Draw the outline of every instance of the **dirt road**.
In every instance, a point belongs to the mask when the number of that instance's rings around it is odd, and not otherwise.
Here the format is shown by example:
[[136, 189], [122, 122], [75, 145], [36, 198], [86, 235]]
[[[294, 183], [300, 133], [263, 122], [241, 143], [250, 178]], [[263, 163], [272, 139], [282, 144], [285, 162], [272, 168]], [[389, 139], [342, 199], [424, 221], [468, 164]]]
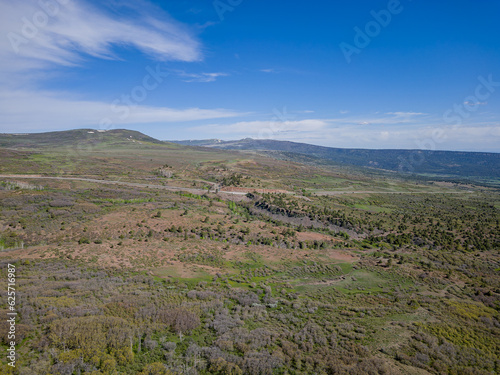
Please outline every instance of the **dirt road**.
[[[36, 175], [20, 175], [0, 174], [0, 178], [27, 179], [47, 179], [69, 181], [80, 181], [110, 185], [116, 185], [143, 188], [157, 189], [171, 191], [182, 191], [200, 195], [204, 194], [208, 191], [202, 189], [170, 186], [166, 185], [161, 185], [141, 183], [136, 183], [117, 180], [105, 180], [76, 177], [55, 177]], [[318, 191], [313, 194], [331, 196], [347, 194], [449, 194], [472, 193], [473, 191], [468, 190], [466, 191], [431, 191], [409, 192], [368, 191]], [[246, 195], [247, 191], [223, 191], [219, 190], [218, 194], [225, 195]], [[289, 192], [290, 194], [294, 194], [293, 192]]]

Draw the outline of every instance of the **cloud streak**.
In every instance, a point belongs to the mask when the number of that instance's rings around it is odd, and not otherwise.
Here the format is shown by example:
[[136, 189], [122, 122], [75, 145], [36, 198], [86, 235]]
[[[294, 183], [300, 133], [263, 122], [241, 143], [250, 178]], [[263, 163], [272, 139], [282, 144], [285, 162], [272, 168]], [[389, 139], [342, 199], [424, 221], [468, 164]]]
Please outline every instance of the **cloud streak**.
[[136, 4], [125, 1], [119, 5], [115, 2], [112, 10], [102, 5], [97, 6], [82, 0], [44, 0], [40, 2], [32, 0], [18, 1], [0, 0], [2, 19], [0, 23], [0, 34], [7, 36], [0, 39], [0, 66], [3, 71], [21, 71], [31, 69], [44, 69], [56, 66], [73, 66], [81, 64], [86, 58], [93, 57], [103, 59], [121, 59], [116, 53], [116, 48], [123, 47], [134, 48], [157, 60], [164, 61], [174, 60], [190, 62], [200, 60], [202, 56], [199, 43], [185, 27], [173, 20], [164, 12], [150, 4], [143, 2]]
[[213, 82], [217, 80], [218, 79], [216, 78], [229, 76], [229, 74], [220, 72], [210, 73], [188, 73], [181, 71], [182, 72], [177, 72], [178, 75], [184, 78], [183, 82], [193, 82], [204, 83]]
[[244, 138], [284, 140], [321, 145], [329, 147], [352, 148], [397, 149], [419, 149], [420, 145], [433, 137], [434, 131], [438, 128], [443, 131], [443, 141], [436, 145], [436, 149], [447, 150], [490, 151], [499, 152], [498, 141], [500, 125], [496, 122], [487, 122], [466, 124], [456, 129], [443, 125], [439, 118], [419, 113], [412, 113], [393, 112], [374, 116], [352, 116], [348, 118], [322, 119], [308, 119], [289, 121], [242, 121], [226, 124], [214, 124], [187, 128], [190, 134], [197, 134], [197, 139], [204, 138], [240, 139]]
[[236, 112], [224, 109], [206, 109], [196, 108], [176, 109], [165, 107], [154, 107], [139, 105], [129, 107], [127, 116], [123, 116], [122, 107], [114, 107], [107, 103], [96, 101], [88, 101], [68, 98], [68, 94], [61, 93], [57, 95], [50, 92], [13, 91], [0, 91], [0, 132], [17, 132], [20, 128], [24, 131], [41, 131], [47, 129], [53, 130], [86, 127], [102, 127], [103, 121], [107, 127], [134, 124], [163, 124], [226, 118], [241, 116]]

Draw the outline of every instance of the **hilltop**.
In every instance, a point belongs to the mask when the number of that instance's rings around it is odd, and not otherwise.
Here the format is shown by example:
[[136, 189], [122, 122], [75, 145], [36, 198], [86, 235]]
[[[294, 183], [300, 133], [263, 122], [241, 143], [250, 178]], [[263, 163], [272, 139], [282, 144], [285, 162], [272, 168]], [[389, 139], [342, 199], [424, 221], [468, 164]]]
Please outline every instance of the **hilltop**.
[[39, 133], [13, 134], [0, 133], [0, 147], [11, 148], [51, 148], [65, 146], [90, 146], [120, 144], [125, 144], [133, 142], [144, 142], [154, 144], [162, 144], [163, 142], [136, 131], [121, 129], [106, 130], [84, 129], [77, 129], [75, 130], [60, 131]]

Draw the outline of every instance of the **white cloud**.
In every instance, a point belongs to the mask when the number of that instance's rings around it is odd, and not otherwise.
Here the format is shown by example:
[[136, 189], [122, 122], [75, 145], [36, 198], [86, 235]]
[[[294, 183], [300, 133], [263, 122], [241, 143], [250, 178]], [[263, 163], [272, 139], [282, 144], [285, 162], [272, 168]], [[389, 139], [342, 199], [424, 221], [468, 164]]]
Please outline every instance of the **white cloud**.
[[299, 133], [301, 134], [320, 131], [328, 126], [328, 122], [320, 119], [308, 119], [296, 121], [281, 121], [277, 119], [272, 121], [245, 121], [229, 124], [213, 124], [193, 127], [189, 129], [196, 134], [210, 134], [217, 135], [222, 137], [226, 136], [230, 136], [234, 138], [243, 137], [261, 138], [266, 137], [271, 138], [279, 134], [289, 137]]
[[128, 107], [122, 106], [114, 107], [107, 103], [96, 101], [88, 101], [68, 98], [68, 95], [45, 92], [13, 91], [0, 91], [0, 132], [11, 132], [20, 130], [31, 131], [50, 129], [50, 130], [84, 127], [117, 127], [128, 124], [165, 123], [175, 123], [191, 121], [226, 118], [240, 116], [238, 112], [222, 109], [202, 109], [198, 108], [176, 109], [164, 107], [153, 107], [140, 105]]
[[[354, 115], [338, 118], [328, 120], [333, 124], [352, 125], [388, 125], [407, 124], [408, 126], [425, 123], [430, 118], [425, 113], [407, 112], [389, 112], [384, 114], [364, 115]], [[347, 112], [343, 114], [349, 113]]]
[[182, 77], [183, 77], [187, 78], [183, 81], [186, 82], [199, 82], [203, 83], [212, 82], [216, 81], [217, 78], [222, 77], [229, 76], [229, 74], [225, 73], [218, 72], [214, 73], [187, 73], [182, 71], [180, 72], [176, 72]]
[[474, 107], [472, 106], [486, 105], [489, 103], [487, 102], [478, 102], [466, 101], [462, 104], [469, 106]]
[[397, 117], [409, 117], [420, 116], [425, 115], [425, 113], [415, 112], [389, 112], [385, 114], [392, 115], [393, 115]]
[[[439, 117], [426, 116], [421, 118], [415, 114], [413, 121], [403, 116], [397, 116], [395, 112], [390, 114], [375, 116], [353, 116], [348, 118], [324, 119], [306, 119], [298, 121], [243, 121], [226, 124], [214, 124], [187, 128], [190, 134], [197, 134], [197, 138], [211, 138], [234, 139], [247, 138], [284, 140], [321, 145], [329, 147], [354, 148], [393, 149], [428, 149], [482, 151], [500, 151], [500, 126], [497, 122], [473, 123], [465, 123], [457, 128], [452, 126], [444, 125]], [[436, 138], [436, 130], [440, 131], [441, 137]]]
[[[4, 37], [0, 38], [0, 68], [5, 72], [17, 72], [32, 69], [43, 69], [55, 66], [72, 66], [81, 64], [84, 59], [90, 56], [105, 59], [119, 59], [115, 51], [116, 47], [132, 47], [158, 60], [196, 61], [201, 59], [201, 55], [199, 43], [184, 26], [171, 19], [166, 13], [145, 2], [113, 2], [113, 9], [93, 5], [83, 0], [44, 0], [40, 2], [33, 0], [18, 1], [0, 0], [0, 13], [2, 17], [0, 24], [0, 32]], [[52, 4], [51, 7], [44, 7], [39, 4]], [[126, 14], [134, 13], [134, 19]]]

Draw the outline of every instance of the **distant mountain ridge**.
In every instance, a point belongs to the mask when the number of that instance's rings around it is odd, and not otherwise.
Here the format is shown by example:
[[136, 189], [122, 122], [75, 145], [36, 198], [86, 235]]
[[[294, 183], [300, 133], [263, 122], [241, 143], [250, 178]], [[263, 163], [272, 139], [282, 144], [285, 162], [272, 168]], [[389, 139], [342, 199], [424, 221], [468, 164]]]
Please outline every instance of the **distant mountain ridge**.
[[[496, 179], [500, 178], [500, 154], [496, 153], [476, 152], [389, 149], [360, 149], [334, 148], [287, 141], [265, 140], [258, 140], [248, 138], [234, 141], [206, 140], [196, 141], [200, 146], [231, 150], [272, 151], [292, 160], [297, 161], [304, 159], [301, 155], [325, 160], [336, 164], [341, 164], [400, 172], [457, 177], [476, 177]], [[193, 141], [171, 141], [184, 145], [193, 144]]]
[[385, 149], [387, 150], [335, 148], [287, 141], [245, 139], [230, 141], [223, 141], [219, 139], [176, 141], [161, 141], [137, 131], [121, 129], [115, 129], [106, 131], [91, 129], [78, 129], [74, 130], [40, 133], [16, 134], [0, 134], [0, 147], [5, 148], [30, 149], [45, 148], [99, 146], [103, 149], [115, 146], [133, 145], [137, 147], [152, 145], [159, 147], [175, 144], [193, 147], [206, 147], [227, 150], [255, 151], [264, 152], [273, 157], [281, 159], [318, 165], [336, 165], [351, 166], [397, 172], [413, 173], [429, 177], [466, 178], [478, 179], [500, 185], [500, 153], [445, 151], [410, 150]]

